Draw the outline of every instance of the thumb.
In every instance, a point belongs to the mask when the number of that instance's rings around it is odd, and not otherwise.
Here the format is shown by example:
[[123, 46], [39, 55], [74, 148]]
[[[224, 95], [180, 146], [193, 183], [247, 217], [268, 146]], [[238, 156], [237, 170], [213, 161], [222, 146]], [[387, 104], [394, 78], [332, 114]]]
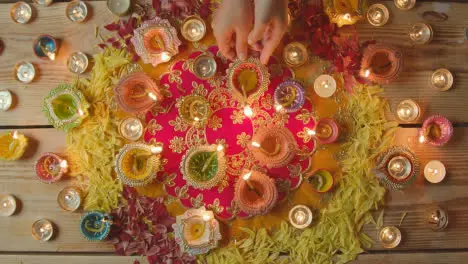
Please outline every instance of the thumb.
[[267, 24], [263, 23], [255, 23], [255, 25], [253, 29], [250, 33], [248, 39], [248, 41], [249, 45], [253, 45], [263, 38], [265, 32], [267, 28]]

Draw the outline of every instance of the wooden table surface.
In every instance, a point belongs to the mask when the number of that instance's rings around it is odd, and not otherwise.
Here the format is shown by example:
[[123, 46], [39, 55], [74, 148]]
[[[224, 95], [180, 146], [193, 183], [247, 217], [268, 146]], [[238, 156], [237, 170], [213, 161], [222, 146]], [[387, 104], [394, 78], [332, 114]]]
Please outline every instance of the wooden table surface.
[[[365, 254], [361, 255], [355, 263], [467, 263], [468, 253], [468, 178], [465, 173], [468, 169], [468, 82], [468, 3], [430, 2], [418, 3], [414, 9], [406, 12], [397, 10], [392, 2], [386, 1], [391, 14], [391, 22], [380, 29], [364, 23], [357, 25], [359, 36], [362, 41], [372, 39], [397, 45], [405, 52], [405, 70], [396, 82], [385, 86], [385, 94], [393, 110], [401, 100], [411, 98], [421, 103], [424, 116], [437, 113], [445, 115], [455, 122], [455, 136], [447, 146], [439, 148], [417, 144], [415, 137], [419, 123], [407, 125], [399, 129], [395, 144], [407, 145], [417, 153], [423, 167], [428, 160], [437, 159], [445, 162], [448, 172], [446, 180], [439, 184], [428, 184], [422, 175], [414, 186], [403, 192], [388, 192], [385, 209], [385, 225], [398, 225], [403, 213], [408, 213], [401, 226], [404, 238], [402, 243], [397, 249], [387, 250], [377, 244]], [[12, 90], [17, 100], [16, 106], [8, 112], [0, 112], [0, 131], [17, 129], [32, 139], [32, 148], [25, 158], [17, 162], [0, 162], [0, 193], [11, 193], [17, 196], [21, 202], [21, 211], [13, 217], [0, 217], [0, 263], [129, 263], [142, 258], [113, 256], [113, 247], [107, 242], [87, 242], [78, 231], [79, 213], [66, 213], [59, 208], [56, 201], [57, 192], [68, 182], [48, 185], [39, 183], [36, 178], [33, 165], [39, 154], [46, 151], [63, 152], [65, 145], [65, 134], [50, 127], [40, 108], [42, 97], [58, 84], [69, 81], [72, 77], [65, 64], [70, 52], [81, 51], [91, 54], [99, 51], [96, 45], [98, 41], [94, 36], [95, 26], [101, 26], [116, 19], [107, 10], [105, 1], [88, 2], [94, 16], [84, 24], [73, 24], [64, 17], [66, 3], [55, 3], [49, 7], [34, 6], [36, 17], [29, 25], [14, 24], [10, 19], [9, 10], [12, 4], [5, 0], [0, 0], [0, 38], [6, 47], [0, 57], [0, 88]], [[431, 10], [445, 12], [449, 19], [443, 22], [431, 23], [435, 31], [435, 37], [431, 44], [423, 46], [412, 46], [408, 36], [408, 29], [411, 23], [423, 21], [422, 12]], [[34, 39], [41, 33], [48, 33], [61, 40], [61, 47], [56, 61], [42, 61], [34, 57], [31, 46]], [[424, 211], [432, 204], [440, 204], [449, 211], [449, 227], [442, 232], [433, 232], [423, 224]], [[57, 225], [59, 233], [55, 239], [47, 243], [39, 243], [31, 237], [31, 224], [41, 217], [47, 217]], [[439, 92], [430, 87], [429, 80], [432, 71], [440, 67], [446, 67], [455, 74], [455, 88], [446, 92]], [[31, 61], [40, 69], [39, 76], [33, 83], [25, 85], [15, 80], [12, 73], [15, 64], [23, 60]], [[366, 226], [365, 230], [377, 241], [377, 233], [374, 226]]]

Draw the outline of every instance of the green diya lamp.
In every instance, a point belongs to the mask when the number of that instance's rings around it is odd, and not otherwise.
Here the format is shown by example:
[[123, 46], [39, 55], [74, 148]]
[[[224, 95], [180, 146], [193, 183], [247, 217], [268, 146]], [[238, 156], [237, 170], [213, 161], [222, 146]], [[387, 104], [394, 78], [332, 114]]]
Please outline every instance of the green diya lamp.
[[12, 131], [14, 132], [9, 132], [0, 134], [0, 160], [5, 160], [9, 161], [16, 160], [20, 159], [23, 155], [28, 145], [28, 138], [23, 135], [17, 131]]
[[311, 185], [314, 190], [319, 193], [324, 193], [328, 192], [332, 189], [334, 182], [334, 178], [331, 172], [327, 170], [323, 169], [319, 169], [314, 171], [308, 179], [308, 181]]
[[66, 84], [62, 84], [50, 91], [43, 101], [42, 109], [49, 121], [56, 129], [67, 132], [80, 125], [83, 119], [88, 116], [88, 111], [89, 105], [82, 93], [70, 85]]

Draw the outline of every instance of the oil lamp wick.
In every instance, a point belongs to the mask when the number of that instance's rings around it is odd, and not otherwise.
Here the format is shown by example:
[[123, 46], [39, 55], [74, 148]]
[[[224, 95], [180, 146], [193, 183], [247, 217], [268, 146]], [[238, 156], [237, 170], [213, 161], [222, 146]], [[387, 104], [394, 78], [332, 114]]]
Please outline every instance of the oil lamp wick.
[[249, 171], [249, 172], [245, 174], [242, 176], [249, 188], [249, 190], [254, 191], [260, 198], [262, 195], [260, 193], [255, 187], [249, 180], [252, 174], [252, 171]]

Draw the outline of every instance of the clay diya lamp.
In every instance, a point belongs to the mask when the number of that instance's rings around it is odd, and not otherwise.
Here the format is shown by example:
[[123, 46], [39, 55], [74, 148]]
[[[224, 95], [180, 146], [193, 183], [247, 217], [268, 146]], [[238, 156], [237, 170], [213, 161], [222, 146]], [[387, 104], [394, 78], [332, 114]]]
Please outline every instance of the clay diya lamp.
[[201, 146], [195, 146], [189, 149], [183, 157], [180, 167], [183, 177], [187, 184], [197, 189], [210, 189], [217, 186], [219, 182], [223, 180], [226, 176], [226, 170], [227, 162], [223, 145], [203, 145]]
[[160, 154], [162, 151], [162, 146], [155, 146], [139, 143], [132, 143], [124, 146], [119, 152], [116, 157], [116, 164], [115, 169], [117, 176], [122, 182], [123, 184], [134, 187], [137, 186], [144, 186], [152, 181], [161, 168], [161, 158]]
[[48, 60], [55, 60], [59, 47], [57, 40], [50, 35], [40, 35], [35, 41], [33, 47], [33, 51], [36, 56], [41, 59]]
[[200, 79], [205, 80], [214, 77], [217, 71], [217, 65], [216, 61], [212, 56], [204, 54], [201, 54], [194, 59], [192, 63], [190, 63], [190, 71], [196, 76]]
[[163, 100], [163, 97], [157, 84], [150, 76], [143, 72], [134, 72], [123, 77], [114, 89], [116, 101], [123, 111], [134, 114], [144, 113], [152, 108], [159, 102]]
[[308, 177], [308, 181], [311, 185], [314, 191], [318, 192], [319, 193], [325, 193], [329, 192], [332, 188], [334, 184], [334, 179], [333, 175], [330, 171], [323, 169], [318, 169], [311, 173], [310, 177]]
[[206, 124], [210, 115], [210, 106], [207, 100], [203, 96], [195, 95], [190, 95], [182, 97], [177, 103], [176, 106], [178, 109], [179, 115], [186, 123], [191, 124], [198, 126]]
[[402, 52], [391, 46], [383, 44], [372, 44], [367, 47], [364, 51], [361, 63], [361, 75], [371, 81], [381, 84], [387, 84], [396, 79], [402, 70], [403, 64], [403, 56]]
[[176, 242], [180, 247], [182, 252], [194, 255], [206, 254], [212, 249], [216, 248], [222, 238], [218, 221], [215, 219], [212, 211], [208, 211], [203, 207], [196, 209], [189, 209], [184, 214], [176, 216], [176, 223], [172, 225]]
[[68, 165], [67, 161], [63, 159], [55, 153], [45, 152], [47, 153], [42, 153], [38, 159], [35, 164], [36, 175], [38, 176], [39, 180], [45, 183], [52, 183], [57, 181], [62, 178], [64, 174], [68, 171]]
[[81, 124], [83, 119], [88, 116], [88, 111], [89, 105], [82, 93], [77, 89], [68, 84], [63, 84], [50, 91], [48, 95], [43, 100], [42, 110], [45, 114], [52, 125], [59, 130], [67, 132]]
[[82, 235], [89, 241], [101, 241], [107, 238], [111, 228], [112, 220], [110, 216], [106, 214], [102, 213], [98, 211], [92, 211], [84, 214], [80, 221], [80, 230]]
[[253, 136], [251, 145], [249, 147], [255, 159], [265, 166], [272, 168], [283, 167], [289, 164], [294, 157], [295, 157], [298, 146], [293, 134], [286, 128], [278, 125], [271, 124], [266, 126], [265, 126], [258, 129]]
[[245, 212], [251, 216], [268, 214], [275, 205], [278, 199], [278, 193], [275, 181], [263, 173], [256, 171], [244, 171], [242, 178], [239, 178], [235, 185], [235, 191], [234, 198], [241, 211]]
[[287, 80], [279, 84], [274, 93], [275, 107], [278, 111], [278, 109], [284, 109], [288, 113], [292, 113], [297, 111], [303, 107], [305, 100], [305, 94], [303, 86], [301, 83], [295, 80]]
[[364, 10], [368, 7], [366, 1], [345, 1], [323, 0], [323, 6], [325, 13], [329, 16], [330, 22], [335, 23], [340, 27], [346, 25], [350, 25], [354, 24], [362, 18], [363, 14], [365, 14]]
[[261, 64], [258, 58], [251, 57], [244, 61], [236, 60], [232, 63], [231, 63], [227, 71], [227, 86], [235, 98], [239, 101], [247, 104], [251, 104], [261, 96], [267, 89], [270, 82], [270, 75], [265, 65]]
[[178, 47], [182, 44], [177, 35], [177, 30], [170, 24], [168, 20], [155, 17], [154, 19], [143, 22], [141, 26], [134, 31], [134, 35], [131, 40], [135, 48], [136, 53], [140, 56], [145, 63], [151, 63], [154, 67], [161, 63], [167, 62], [179, 52]]
[[422, 143], [426, 142], [427, 143], [434, 146], [443, 146], [452, 138], [453, 134], [453, 128], [452, 124], [446, 117], [438, 115], [434, 115], [426, 119], [423, 123], [422, 127], [419, 131], [419, 141]]
[[0, 160], [4, 160], [11, 161], [20, 159], [23, 156], [28, 145], [28, 138], [23, 135], [17, 131], [11, 131], [13, 132], [0, 133]]
[[323, 118], [318, 121], [316, 126], [315, 129], [310, 131], [309, 133], [313, 136], [322, 144], [331, 144], [337, 141], [337, 140], [339, 136], [339, 128], [338, 124], [334, 119], [330, 118]]

